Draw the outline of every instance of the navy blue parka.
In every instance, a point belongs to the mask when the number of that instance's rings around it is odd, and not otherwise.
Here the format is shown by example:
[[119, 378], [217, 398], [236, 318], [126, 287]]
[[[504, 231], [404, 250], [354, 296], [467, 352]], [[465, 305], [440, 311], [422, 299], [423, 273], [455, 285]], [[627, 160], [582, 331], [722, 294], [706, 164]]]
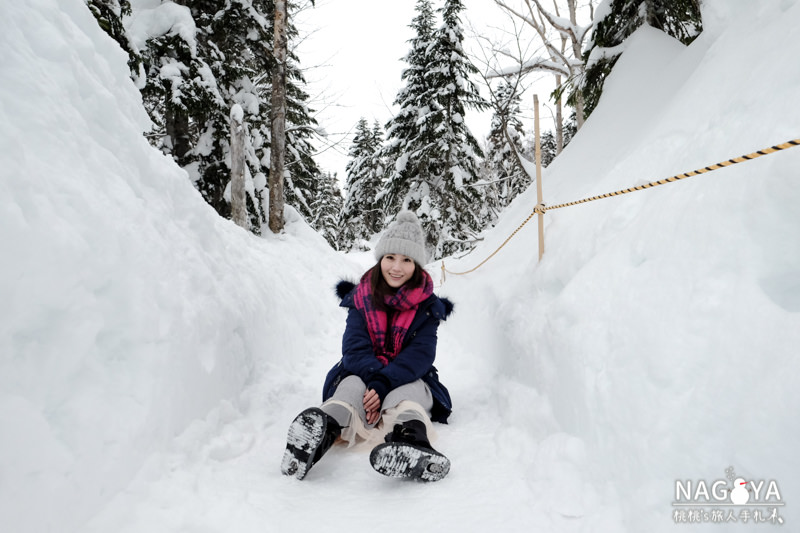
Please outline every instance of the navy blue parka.
[[340, 306], [349, 309], [342, 344], [342, 359], [328, 372], [323, 388], [323, 402], [331, 397], [342, 380], [347, 376], [356, 375], [362, 379], [369, 389], [374, 389], [382, 401], [390, 391], [400, 386], [422, 379], [430, 388], [434, 402], [431, 415], [433, 421], [446, 423], [452, 409], [452, 405], [448, 389], [439, 381], [437, 369], [433, 366], [436, 354], [437, 332], [440, 321], [446, 319], [452, 311], [453, 305], [449, 300], [432, 295], [420, 304], [405, 337], [402, 348], [394, 360], [384, 367], [375, 355], [364, 314], [355, 307], [354, 299], [356, 284], [342, 280], [335, 289], [341, 301]]

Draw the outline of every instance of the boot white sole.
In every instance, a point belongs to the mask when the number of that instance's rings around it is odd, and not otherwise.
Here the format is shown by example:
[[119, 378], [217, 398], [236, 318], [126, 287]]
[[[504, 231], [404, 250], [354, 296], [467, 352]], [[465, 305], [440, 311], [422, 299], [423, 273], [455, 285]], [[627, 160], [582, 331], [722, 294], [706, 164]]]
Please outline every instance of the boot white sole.
[[324, 438], [327, 422], [324, 412], [316, 408], [310, 408], [299, 414], [290, 425], [288, 432], [286, 449], [281, 464], [281, 472], [285, 475], [294, 477], [300, 481], [304, 478], [312, 466], [314, 457]]
[[450, 462], [448, 458], [436, 451], [411, 444], [398, 442], [390, 442], [379, 445], [373, 449], [370, 455], [370, 461], [373, 467], [377, 472], [390, 477], [416, 479], [428, 482], [438, 481], [442, 479], [450, 472]]

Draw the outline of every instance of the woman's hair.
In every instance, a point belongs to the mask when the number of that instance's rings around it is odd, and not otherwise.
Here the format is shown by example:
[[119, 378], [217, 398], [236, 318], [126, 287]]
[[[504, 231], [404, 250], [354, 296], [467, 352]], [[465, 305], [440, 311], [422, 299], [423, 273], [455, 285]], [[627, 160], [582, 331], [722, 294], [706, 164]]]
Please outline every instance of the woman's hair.
[[[370, 283], [372, 291], [373, 305], [379, 309], [384, 311], [388, 309], [385, 303], [386, 297], [392, 295], [396, 290], [389, 286], [382, 274], [381, 263], [383, 258], [382, 257], [370, 271]], [[416, 261], [414, 262], [415, 270], [411, 277], [406, 283], [411, 288], [416, 288], [422, 286], [424, 282], [423, 268]]]

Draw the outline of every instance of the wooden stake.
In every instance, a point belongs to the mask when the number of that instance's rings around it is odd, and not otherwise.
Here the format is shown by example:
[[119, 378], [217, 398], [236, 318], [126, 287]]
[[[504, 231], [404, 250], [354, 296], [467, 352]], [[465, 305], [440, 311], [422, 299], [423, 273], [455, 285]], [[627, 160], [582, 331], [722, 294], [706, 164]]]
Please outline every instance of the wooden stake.
[[[534, 95], [535, 129], [535, 152], [536, 174], [537, 202], [539, 206], [543, 205], [541, 162], [541, 148], [540, 129], [539, 106], [538, 95]], [[544, 213], [538, 212], [538, 231], [539, 253], [539, 259], [540, 261], [544, 253]]]

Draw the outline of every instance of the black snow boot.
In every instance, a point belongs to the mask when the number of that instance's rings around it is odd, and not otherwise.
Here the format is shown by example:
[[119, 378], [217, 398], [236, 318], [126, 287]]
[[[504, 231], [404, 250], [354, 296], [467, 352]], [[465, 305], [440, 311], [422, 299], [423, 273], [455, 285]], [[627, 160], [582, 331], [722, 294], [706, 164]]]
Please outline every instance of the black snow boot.
[[300, 413], [291, 424], [289, 428], [286, 448], [281, 465], [281, 470], [284, 475], [292, 476], [300, 480], [304, 478], [312, 466], [319, 461], [341, 434], [341, 427], [334, 418], [318, 408], [309, 408]]
[[373, 449], [370, 455], [370, 461], [375, 471], [390, 477], [417, 479], [424, 481], [437, 481], [443, 479], [448, 473], [450, 469], [450, 463], [449, 459], [432, 448], [427, 437], [425, 424], [419, 420], [410, 420], [401, 424], [396, 424], [392, 432], [386, 435], [384, 444], [379, 445]]

